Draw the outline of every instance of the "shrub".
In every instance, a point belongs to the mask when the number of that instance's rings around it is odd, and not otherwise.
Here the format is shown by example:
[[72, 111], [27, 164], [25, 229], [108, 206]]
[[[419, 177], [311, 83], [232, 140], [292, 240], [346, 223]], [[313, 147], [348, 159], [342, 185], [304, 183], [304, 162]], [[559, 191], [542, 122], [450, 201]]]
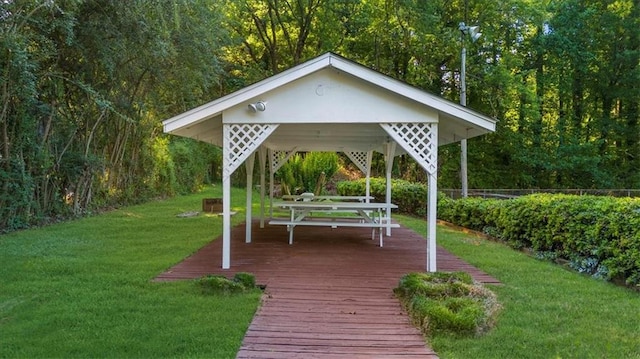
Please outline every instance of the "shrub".
[[203, 294], [211, 295], [220, 294], [226, 295], [233, 294], [242, 293], [256, 288], [255, 278], [252, 274], [246, 273], [237, 273], [232, 280], [220, 275], [208, 275], [195, 280], [196, 286], [200, 289]]
[[479, 322], [483, 313], [481, 305], [477, 302], [467, 298], [452, 297], [437, 301], [431, 300], [424, 297], [414, 297], [412, 304], [412, 311], [419, 314], [422, 319], [420, 326], [426, 333], [447, 331], [456, 334], [467, 335], [476, 333], [476, 323]]
[[398, 288], [396, 288], [396, 294], [400, 294], [404, 297], [409, 297], [417, 295], [425, 296], [433, 298], [440, 297], [467, 295], [460, 285], [467, 284], [473, 284], [472, 276], [465, 272], [456, 272], [452, 273], [446, 272], [435, 272], [433, 273], [414, 273], [404, 276], [400, 281]]
[[526, 248], [542, 254], [537, 257], [552, 258], [568, 262], [573, 269], [596, 277], [625, 284], [640, 289], [640, 199], [588, 196], [537, 194], [509, 200], [490, 200], [474, 198], [441, 201], [439, 205], [439, 217], [454, 224], [482, 231], [516, 249]]
[[256, 286], [255, 276], [252, 274], [244, 272], [239, 272], [234, 275], [234, 277], [233, 281], [241, 284], [247, 289], [255, 288]]
[[[392, 179], [391, 195], [394, 203], [398, 205], [398, 211], [418, 216], [425, 216], [428, 190], [426, 185], [398, 179]], [[339, 195], [350, 196], [362, 196], [366, 194], [366, 179], [359, 179], [354, 181], [342, 181], [337, 184], [337, 190]], [[386, 179], [382, 178], [370, 178], [370, 195], [374, 197], [377, 202], [384, 202], [386, 199]]]
[[493, 207], [500, 200], [486, 200], [478, 198], [468, 198], [464, 201], [453, 200], [449, 198], [445, 200], [439, 200], [438, 205], [438, 217], [444, 220], [473, 230], [482, 231], [487, 225], [487, 214], [491, 211]]
[[[529, 249], [540, 254], [536, 256], [566, 262], [577, 271], [600, 278], [640, 289], [640, 199], [548, 194], [535, 194], [509, 200], [466, 198], [454, 200], [439, 193], [438, 200], [438, 218], [454, 224], [486, 233], [516, 249]], [[424, 217], [427, 197], [427, 185], [392, 179], [392, 197], [401, 212]], [[361, 180], [338, 182], [338, 194], [343, 195], [364, 195], [366, 182]], [[378, 202], [386, 199], [386, 181], [382, 178], [371, 178], [371, 194]]]
[[307, 192], [314, 192], [319, 178], [324, 172], [324, 178], [328, 180], [338, 171], [339, 156], [333, 152], [309, 152], [303, 155], [301, 154], [295, 154], [278, 170], [276, 174], [280, 181], [283, 188], [283, 193], [288, 194]]
[[302, 156], [299, 154], [294, 154], [276, 173], [276, 174], [280, 181], [282, 188], [283, 194], [291, 194], [296, 193], [303, 190], [303, 183], [301, 175], [302, 171]]
[[337, 153], [333, 152], [309, 152], [304, 157], [302, 164], [302, 178], [305, 190], [311, 192], [312, 192], [316, 189], [318, 179], [324, 174], [324, 178], [327, 179], [331, 178], [338, 170], [339, 157]]
[[497, 301], [495, 294], [480, 284], [473, 281], [470, 275], [464, 272], [436, 272], [434, 273], [409, 273], [401, 279], [398, 287], [394, 291], [416, 325], [428, 336], [437, 332], [447, 332], [459, 335], [478, 335], [486, 332], [495, 326], [496, 320], [500, 307]]

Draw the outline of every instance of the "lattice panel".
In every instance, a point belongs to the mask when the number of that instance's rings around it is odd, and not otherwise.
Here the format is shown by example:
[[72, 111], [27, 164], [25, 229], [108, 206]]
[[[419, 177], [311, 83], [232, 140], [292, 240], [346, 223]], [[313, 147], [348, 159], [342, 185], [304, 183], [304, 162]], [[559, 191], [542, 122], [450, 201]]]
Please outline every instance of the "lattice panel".
[[368, 152], [361, 152], [351, 151], [349, 152], [344, 152], [351, 161], [365, 174], [367, 174], [367, 170], [369, 166], [368, 160], [369, 160]]
[[223, 175], [230, 176], [264, 141], [278, 126], [277, 124], [225, 124], [223, 128], [224, 136], [225, 164], [223, 170]]
[[433, 174], [437, 172], [437, 142], [438, 136], [436, 123], [392, 123], [388, 124], [380, 124], [390, 136], [412, 156], [428, 173]]
[[270, 156], [271, 170], [273, 174], [280, 169], [289, 159], [292, 156], [297, 152], [295, 151], [270, 150]]

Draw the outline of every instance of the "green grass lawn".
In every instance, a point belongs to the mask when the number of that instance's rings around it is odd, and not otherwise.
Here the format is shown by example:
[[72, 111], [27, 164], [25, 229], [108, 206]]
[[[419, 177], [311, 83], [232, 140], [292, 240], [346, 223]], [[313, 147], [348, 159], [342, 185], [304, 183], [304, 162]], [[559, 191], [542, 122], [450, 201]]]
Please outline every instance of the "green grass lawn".
[[[117, 210], [98, 216], [26, 231], [0, 236], [0, 358], [89, 357], [182, 357], [234, 358], [243, 336], [259, 303], [260, 292], [229, 296], [206, 296], [201, 294], [192, 281], [165, 283], [151, 282], [155, 276], [197, 250], [221, 233], [221, 218], [205, 215], [189, 218], [176, 218], [177, 214], [201, 209], [201, 198], [219, 196], [219, 187], [204, 193]], [[234, 190], [234, 209], [242, 212], [243, 191]], [[243, 213], [239, 213], [233, 221], [243, 221]]]
[[[221, 233], [221, 219], [207, 214], [189, 218], [176, 218], [178, 213], [200, 210], [202, 197], [220, 197], [220, 187], [213, 187], [203, 193], [121, 209], [98, 216], [0, 236], [0, 358], [83, 357], [181, 357], [234, 358], [259, 302], [260, 292], [230, 296], [203, 296], [191, 281], [158, 283], [151, 281], [154, 277], [203, 246]], [[499, 279], [505, 285], [492, 287], [504, 307], [497, 326], [491, 333], [479, 338], [434, 337], [431, 343], [442, 358], [640, 358], [640, 294], [586, 277], [529, 257], [497, 243], [442, 227], [437, 241], [447, 249]], [[234, 224], [244, 221], [244, 190], [233, 189]], [[404, 224], [421, 233], [425, 232], [425, 221], [403, 216], [395, 216]]]
[[[500, 280], [504, 285], [491, 287], [503, 306], [497, 327], [487, 335], [477, 338], [458, 338], [442, 334], [431, 339], [431, 345], [442, 358], [640, 358], [640, 293], [587, 277], [550, 263], [532, 258], [523, 253], [515, 251], [501, 244], [441, 226], [438, 231], [438, 243], [450, 251]], [[397, 216], [401, 223], [414, 229], [419, 233], [425, 234], [425, 221], [413, 218]]]

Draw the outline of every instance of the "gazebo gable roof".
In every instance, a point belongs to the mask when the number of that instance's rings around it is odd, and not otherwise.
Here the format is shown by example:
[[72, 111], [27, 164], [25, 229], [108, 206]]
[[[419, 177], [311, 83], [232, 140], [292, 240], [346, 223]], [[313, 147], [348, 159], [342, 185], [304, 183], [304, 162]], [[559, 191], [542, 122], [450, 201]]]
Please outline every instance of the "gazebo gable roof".
[[[163, 122], [165, 132], [222, 145], [222, 123], [266, 123], [313, 124], [318, 125], [336, 123], [385, 123], [397, 121], [420, 122], [439, 122], [439, 145], [475, 136], [495, 130], [495, 121], [474, 111], [396, 80], [331, 53], [327, 53], [295, 67], [228, 95], [193, 109]], [[268, 108], [264, 113], [250, 113], [247, 109], [247, 104], [266, 99]], [[314, 98], [300, 96], [291, 98], [304, 87]], [[337, 91], [331, 86], [348, 87], [348, 91]], [[355, 92], [361, 95], [348, 98], [344, 94]], [[333, 92], [337, 94], [331, 101], [327, 102]], [[324, 116], [318, 115], [320, 107]], [[275, 137], [270, 143], [276, 144]], [[342, 113], [339, 118], [335, 113]]]

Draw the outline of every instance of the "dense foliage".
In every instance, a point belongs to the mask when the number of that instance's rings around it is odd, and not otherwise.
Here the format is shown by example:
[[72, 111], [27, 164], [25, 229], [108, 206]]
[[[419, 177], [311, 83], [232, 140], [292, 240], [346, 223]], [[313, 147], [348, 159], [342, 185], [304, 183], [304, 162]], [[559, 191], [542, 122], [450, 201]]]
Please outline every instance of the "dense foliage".
[[[467, 47], [468, 106], [501, 120], [496, 133], [469, 142], [469, 187], [515, 188], [640, 187], [640, 86], [640, 6], [635, 0], [456, 1], [376, 0], [291, 0], [151, 1], [75, 0], [47, 1], [8, 0], [0, 2], [0, 232], [62, 217], [76, 215], [99, 208], [188, 191], [220, 172], [220, 152], [195, 142], [166, 137], [161, 130], [160, 121], [255, 82], [330, 50], [378, 71], [454, 101], [458, 101], [461, 44]], [[440, 149], [440, 187], [458, 187], [459, 149], [454, 144]], [[405, 155], [396, 161], [394, 174], [410, 181], [424, 180], [424, 171]], [[482, 36], [476, 43], [462, 37], [457, 24], [461, 22], [481, 26]], [[381, 156], [376, 153], [373, 170], [380, 174]]]
[[222, 20], [217, 9], [206, 1], [186, 2], [131, 1], [125, 4], [114, 1], [88, 0], [81, 1], [2, 1], [0, 5], [0, 199], [0, 231], [20, 228], [61, 216], [78, 215], [97, 208], [139, 201], [153, 197], [191, 191], [202, 183], [211, 166], [221, 156], [216, 151], [193, 141], [172, 140], [162, 135], [159, 120], [196, 105], [213, 95], [207, 91], [216, 84], [223, 69], [216, 60], [215, 53], [226, 41], [223, 29], [211, 33], [210, 28], [219, 28]]
[[510, 200], [492, 200], [473, 198], [439, 201], [438, 216], [442, 219], [461, 226], [481, 231], [518, 249], [531, 249], [540, 257], [555, 260], [566, 261], [572, 268], [595, 277], [622, 283], [640, 289], [640, 199], [622, 198], [539, 194], [526, 196]]
[[311, 192], [317, 195], [323, 194], [324, 186], [327, 180], [333, 176], [337, 171], [339, 166], [339, 156], [334, 152], [310, 152], [302, 154], [298, 153], [291, 157], [276, 173], [276, 177], [279, 181], [282, 187], [282, 194], [298, 194], [306, 192]]
[[[227, 17], [237, 44], [229, 47], [225, 55], [241, 85], [280, 71], [326, 51], [333, 51], [415, 86], [457, 101], [459, 92], [459, 74], [462, 39], [467, 47], [467, 104], [500, 120], [496, 134], [471, 140], [469, 144], [469, 188], [636, 188], [640, 186], [640, 125], [640, 87], [635, 85], [640, 79], [640, 5], [634, 0], [581, 1], [576, 0], [512, 1], [466, 0], [447, 1], [353, 0], [311, 0], [306, 2], [261, 0], [227, 0]], [[457, 144], [440, 150], [440, 188], [458, 187], [459, 151]], [[402, 158], [397, 164], [397, 174], [408, 180], [424, 179], [424, 173], [414, 162]], [[463, 22], [481, 27], [482, 37], [476, 42], [462, 38], [457, 23]]]

